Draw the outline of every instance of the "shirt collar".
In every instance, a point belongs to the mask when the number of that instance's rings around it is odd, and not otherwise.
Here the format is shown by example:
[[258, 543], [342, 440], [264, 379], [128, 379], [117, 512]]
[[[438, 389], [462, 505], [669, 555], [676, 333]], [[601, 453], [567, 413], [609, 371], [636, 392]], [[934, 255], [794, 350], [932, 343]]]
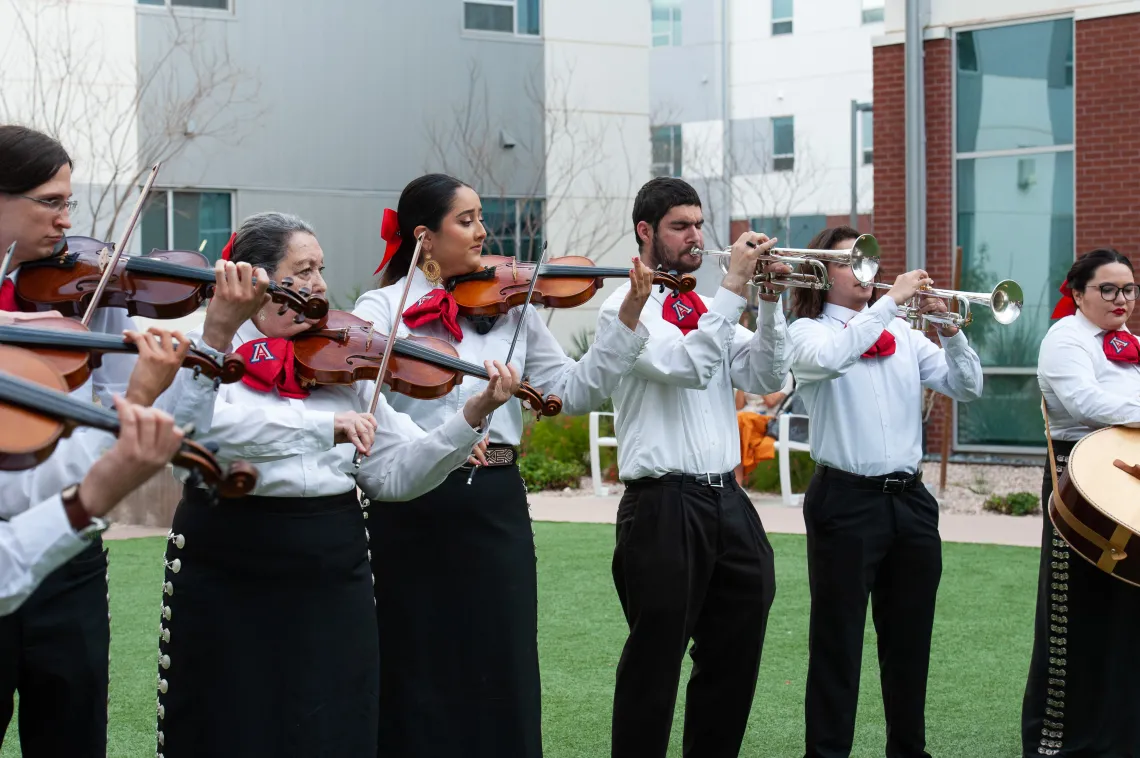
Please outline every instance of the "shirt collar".
[[238, 329], [236, 335], [236, 340], [239, 345], [252, 341], [262, 339], [267, 337], [258, 328], [255, 324], [254, 320], [250, 319], [243, 323]]
[[821, 315], [826, 316], [845, 324], [852, 318], [861, 312], [867, 309], [867, 306], [858, 311], [829, 302], [825, 302]]
[[[1074, 326], [1082, 331], [1095, 336], [1100, 336], [1106, 334], [1108, 330], [1102, 329], [1090, 320], [1078, 309], [1072, 317]], [[1121, 327], [1120, 331], [1131, 333], [1126, 324]]]

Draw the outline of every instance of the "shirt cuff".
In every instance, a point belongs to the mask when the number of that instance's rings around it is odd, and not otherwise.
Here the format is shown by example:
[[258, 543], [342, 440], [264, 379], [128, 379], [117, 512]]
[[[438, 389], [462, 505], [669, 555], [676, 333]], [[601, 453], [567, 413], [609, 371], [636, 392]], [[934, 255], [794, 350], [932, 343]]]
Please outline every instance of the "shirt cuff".
[[746, 299], [720, 286], [708, 310], [723, 316], [733, 324], [738, 323], [747, 305]]
[[619, 320], [615, 319], [599, 336], [597, 345], [598, 349], [614, 354], [619, 358], [627, 370], [631, 368], [644, 349], [649, 337], [648, 331], [639, 321], [637, 331], [631, 330]]
[[444, 438], [457, 450], [462, 449], [469, 450], [482, 439], [485, 433], [475, 429], [468, 424], [461, 409], [442, 426]]
[[71, 527], [59, 495], [55, 495], [11, 519], [10, 524], [17, 542], [21, 547], [29, 567], [51, 562], [52, 566], [43, 571], [43, 576], [83, 550], [89, 543], [81, 539]]
[[960, 352], [968, 346], [968, 340], [963, 330], [960, 327], [957, 332], [952, 336], [946, 337], [936, 330], [940, 343], [944, 348], [951, 352]]
[[311, 436], [317, 443], [318, 449], [330, 449], [334, 446], [335, 432], [335, 413], [320, 411], [304, 411], [304, 417], [305, 433]]

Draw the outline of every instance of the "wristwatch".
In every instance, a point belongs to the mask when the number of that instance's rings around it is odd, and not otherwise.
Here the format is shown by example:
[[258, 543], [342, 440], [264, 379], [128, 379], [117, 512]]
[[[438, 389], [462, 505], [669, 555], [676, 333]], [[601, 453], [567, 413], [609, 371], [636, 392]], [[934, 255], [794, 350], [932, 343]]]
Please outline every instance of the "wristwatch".
[[80, 484], [73, 484], [62, 491], [61, 496], [63, 506], [70, 524], [80, 538], [90, 541], [107, 529], [108, 525], [103, 519], [91, 516], [84, 505], [79, 494]]

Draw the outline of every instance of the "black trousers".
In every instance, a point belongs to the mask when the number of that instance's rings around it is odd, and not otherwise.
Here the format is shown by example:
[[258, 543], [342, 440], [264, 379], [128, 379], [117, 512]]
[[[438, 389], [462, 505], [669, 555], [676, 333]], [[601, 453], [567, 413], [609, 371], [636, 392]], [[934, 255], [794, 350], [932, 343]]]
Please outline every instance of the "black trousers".
[[693, 667], [687, 689], [683, 756], [697, 758], [726, 758], [738, 756], [752, 704], [768, 617], [775, 592], [773, 553], [755, 508], [729, 473], [722, 489], [689, 481], [640, 480], [629, 483], [618, 508], [617, 541], [613, 561], [613, 579], [630, 630], [617, 670], [612, 727], [612, 757], [664, 758], [667, 752], [683, 655], [691, 639]]
[[811, 607], [809, 634], [809, 662], [805, 702], [806, 758], [847, 758], [852, 751], [868, 597], [877, 634], [881, 685], [887, 725], [886, 758], [929, 758], [925, 750], [925, 698], [936, 596], [942, 565], [937, 503], [922, 483], [897, 495], [874, 489], [868, 480], [821, 466], [811, 481], [804, 500]]
[[[1140, 653], [1136, 652], [1140, 634], [1140, 589], [1107, 575], [1076, 553], [1059, 537], [1046, 514], [1043, 527], [1033, 650], [1022, 709], [1022, 755], [1026, 758], [1057, 755], [1066, 758], [1140, 758]], [[1053, 441], [1061, 475], [1074, 443]], [[1046, 513], [1053, 483], [1046, 467], [1041, 491]]]
[[0, 619], [0, 744], [11, 719], [15, 692], [20, 693], [19, 732], [22, 755], [26, 758], [85, 758], [106, 755], [110, 633], [107, 582], [107, 558], [101, 539], [96, 539], [87, 549], [49, 575], [17, 611]]

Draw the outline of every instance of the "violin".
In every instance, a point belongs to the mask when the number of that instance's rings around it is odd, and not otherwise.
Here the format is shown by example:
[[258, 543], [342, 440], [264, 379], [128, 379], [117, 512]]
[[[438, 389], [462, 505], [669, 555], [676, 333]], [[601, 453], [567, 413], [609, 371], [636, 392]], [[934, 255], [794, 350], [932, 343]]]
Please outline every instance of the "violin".
[[[198, 252], [153, 250], [148, 255], [123, 255], [101, 298], [100, 307], [125, 308], [129, 314], [155, 319], [175, 319], [191, 314], [206, 300], [213, 296], [215, 274], [207, 259]], [[24, 311], [55, 310], [68, 317], [81, 317], [102, 276], [109, 249], [107, 243], [86, 237], [69, 237], [62, 240], [58, 250], [50, 258], [22, 263], [15, 285], [15, 295], [18, 306]], [[296, 312], [305, 319], [320, 320], [328, 311], [328, 301], [303, 289], [299, 292], [288, 289], [293, 281], [287, 277], [281, 283], [271, 282], [267, 291], [273, 301]]]
[[[46, 359], [63, 375], [69, 389], [73, 390], [85, 384], [92, 370], [101, 366], [103, 354], [112, 353], [137, 354], [138, 346], [121, 336], [97, 333], [92, 333], [78, 321], [70, 319], [44, 319], [35, 322], [37, 326], [10, 325], [0, 327], [0, 344], [25, 348]], [[182, 366], [224, 384], [236, 382], [244, 376], [246, 368], [244, 359], [240, 355], [228, 354], [220, 361], [191, 345], [183, 361]]]
[[[525, 301], [536, 267], [534, 263], [518, 263], [517, 259], [504, 256], [486, 255], [482, 259], [490, 264], [473, 273], [453, 277], [444, 284], [456, 301], [460, 316], [491, 316], [504, 314]], [[538, 268], [538, 278], [530, 302], [550, 308], [573, 308], [590, 300], [602, 286], [605, 278], [629, 278], [629, 269], [598, 267], [588, 257], [568, 256], [554, 259]], [[696, 287], [696, 278], [690, 274], [678, 275], [654, 270], [652, 283], [685, 294]]]
[[[329, 311], [326, 324], [293, 336], [295, 371], [303, 387], [321, 384], [349, 384], [363, 380], [376, 380], [388, 337], [375, 331], [373, 324], [344, 311]], [[490, 378], [484, 367], [460, 359], [453, 346], [445, 341], [429, 337], [414, 336], [396, 339], [384, 381], [393, 391], [418, 399], [433, 399], [447, 395], [467, 375], [486, 380]], [[543, 416], [556, 416], [562, 409], [562, 401], [554, 395], [546, 397], [524, 381], [515, 395], [528, 407]]]
[[[49, 458], [61, 438], [69, 436], [75, 428], [84, 426], [118, 434], [120, 426], [117, 414], [111, 410], [73, 398], [67, 394], [67, 383], [48, 361], [24, 349], [0, 345], [0, 410], [0, 470], [17, 471], [31, 468]], [[191, 470], [191, 483], [195, 486], [204, 482], [225, 498], [241, 497], [252, 491], [257, 481], [257, 471], [247, 462], [236, 462], [225, 471], [220, 467], [211, 449], [185, 439], [172, 464]]]

